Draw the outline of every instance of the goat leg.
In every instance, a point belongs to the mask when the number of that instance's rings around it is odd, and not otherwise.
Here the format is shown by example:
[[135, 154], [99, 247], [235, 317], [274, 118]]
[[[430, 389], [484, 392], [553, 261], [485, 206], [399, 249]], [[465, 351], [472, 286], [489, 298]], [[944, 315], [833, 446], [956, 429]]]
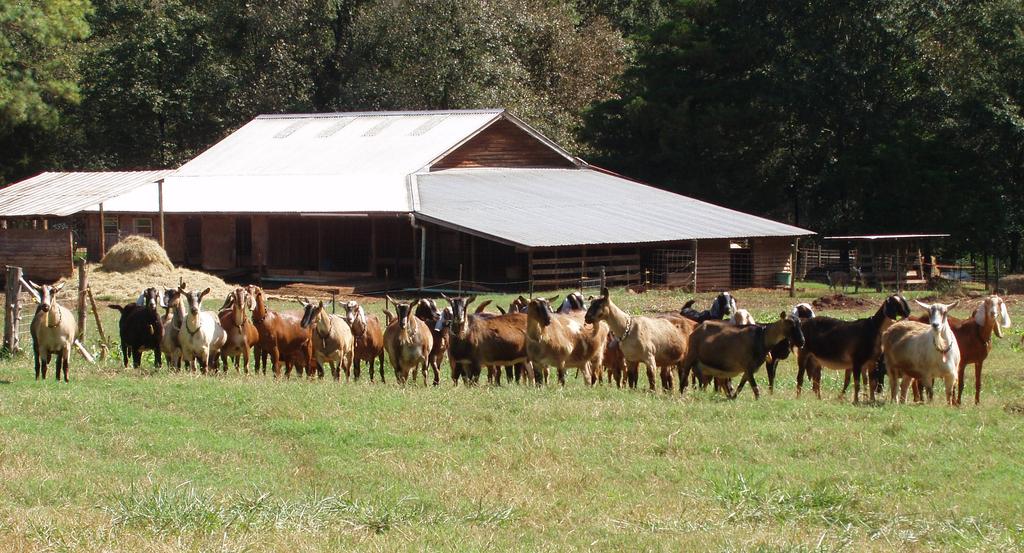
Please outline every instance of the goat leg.
[[[977, 361], [975, 364], [975, 403], [977, 406], [980, 402], [980, 394], [982, 387], [982, 361]], [[958, 404], [961, 402], [958, 396]], [[962, 382], [962, 375], [959, 381]], [[962, 388], [962, 384], [958, 384]]]

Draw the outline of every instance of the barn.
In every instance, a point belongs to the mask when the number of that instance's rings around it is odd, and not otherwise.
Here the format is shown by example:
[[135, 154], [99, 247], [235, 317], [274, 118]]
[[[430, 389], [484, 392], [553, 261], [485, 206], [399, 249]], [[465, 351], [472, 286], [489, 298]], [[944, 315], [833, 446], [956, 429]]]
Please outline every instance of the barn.
[[457, 280], [486, 289], [571, 286], [603, 269], [610, 284], [640, 281], [708, 289], [777, 285], [786, 279], [796, 238], [812, 232], [658, 189], [585, 163], [506, 110], [469, 110], [260, 115], [176, 170], [154, 172], [44, 173], [0, 190], [0, 253], [24, 249], [26, 232], [67, 232], [74, 246], [94, 261], [119, 238], [129, 234], [149, 235], [161, 240], [174, 263], [225, 274], [251, 274], [267, 279], [337, 282], [382, 279], [418, 286], [443, 286]]

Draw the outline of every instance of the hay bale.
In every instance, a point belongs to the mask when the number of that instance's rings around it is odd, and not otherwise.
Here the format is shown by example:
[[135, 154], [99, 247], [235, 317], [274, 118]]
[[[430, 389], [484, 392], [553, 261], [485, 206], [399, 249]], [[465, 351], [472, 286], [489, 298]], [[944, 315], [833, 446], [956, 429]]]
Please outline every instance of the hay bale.
[[133, 235], [122, 239], [108, 251], [101, 261], [101, 267], [103, 271], [126, 273], [152, 267], [161, 268], [172, 271], [174, 268], [164, 249], [154, 240], [140, 236]]

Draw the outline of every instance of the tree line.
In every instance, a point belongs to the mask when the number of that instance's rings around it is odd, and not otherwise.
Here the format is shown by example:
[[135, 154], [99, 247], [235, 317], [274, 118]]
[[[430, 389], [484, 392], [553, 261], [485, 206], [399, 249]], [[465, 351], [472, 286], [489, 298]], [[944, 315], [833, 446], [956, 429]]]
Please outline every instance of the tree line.
[[43, 170], [168, 168], [184, 162], [258, 114], [279, 112], [506, 107], [589, 161], [667, 189], [806, 227], [821, 233], [951, 232], [948, 252], [998, 256], [1020, 271], [1024, 210], [1024, 4], [1016, 0], [817, 0], [282, 0], [243, 3], [209, 0], [23, 0], [0, 7], [0, 182], [10, 182]]

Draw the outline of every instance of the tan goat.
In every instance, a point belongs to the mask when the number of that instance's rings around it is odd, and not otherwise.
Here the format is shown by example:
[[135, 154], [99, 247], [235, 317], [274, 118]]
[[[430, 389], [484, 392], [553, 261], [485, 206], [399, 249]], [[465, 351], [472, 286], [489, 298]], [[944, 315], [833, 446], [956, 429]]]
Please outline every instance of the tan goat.
[[598, 322], [591, 325], [583, 325], [579, 318], [571, 315], [552, 313], [549, 299], [535, 298], [529, 301], [527, 309], [527, 355], [535, 371], [540, 371], [546, 384], [548, 366], [556, 366], [559, 384], [565, 386], [565, 371], [566, 367], [582, 369], [585, 383], [592, 385], [596, 383], [607, 341], [608, 329], [606, 323]]
[[672, 368], [677, 366], [682, 360], [687, 350], [687, 339], [673, 321], [665, 318], [634, 316], [629, 315], [616, 306], [610, 299], [608, 289], [603, 288], [600, 297], [594, 299], [585, 316], [586, 323], [593, 324], [602, 321], [606, 323], [613, 334], [619, 338], [619, 345], [630, 373], [636, 374], [640, 362], [646, 366], [650, 389], [655, 390], [656, 375], [660, 376], [663, 387], [672, 390]]
[[311, 336], [315, 359], [318, 366], [318, 376], [323, 377], [323, 368], [325, 364], [330, 363], [333, 379], [340, 380], [340, 372], [345, 371], [346, 381], [350, 379], [354, 353], [354, 338], [349, 326], [343, 317], [329, 313], [325, 310], [323, 300], [316, 305], [308, 302], [302, 302], [305, 310], [301, 325], [305, 328], [313, 327]]
[[389, 297], [388, 301], [393, 304], [396, 310], [396, 317], [388, 326], [384, 333], [384, 343], [389, 359], [395, 370], [396, 378], [400, 384], [404, 384], [412, 372], [421, 367], [426, 367], [433, 342], [429, 327], [415, 316], [410, 304], [396, 302]]
[[30, 332], [33, 343], [35, 379], [45, 379], [49, 361], [52, 355], [57, 354], [55, 377], [59, 383], [61, 375], [63, 369], [64, 382], [68, 382], [68, 366], [71, 350], [76, 340], [78, 329], [74, 313], [56, 302], [55, 297], [67, 283], [61, 282], [53, 286], [36, 284], [30, 281], [31, 293], [39, 304], [30, 326]]

